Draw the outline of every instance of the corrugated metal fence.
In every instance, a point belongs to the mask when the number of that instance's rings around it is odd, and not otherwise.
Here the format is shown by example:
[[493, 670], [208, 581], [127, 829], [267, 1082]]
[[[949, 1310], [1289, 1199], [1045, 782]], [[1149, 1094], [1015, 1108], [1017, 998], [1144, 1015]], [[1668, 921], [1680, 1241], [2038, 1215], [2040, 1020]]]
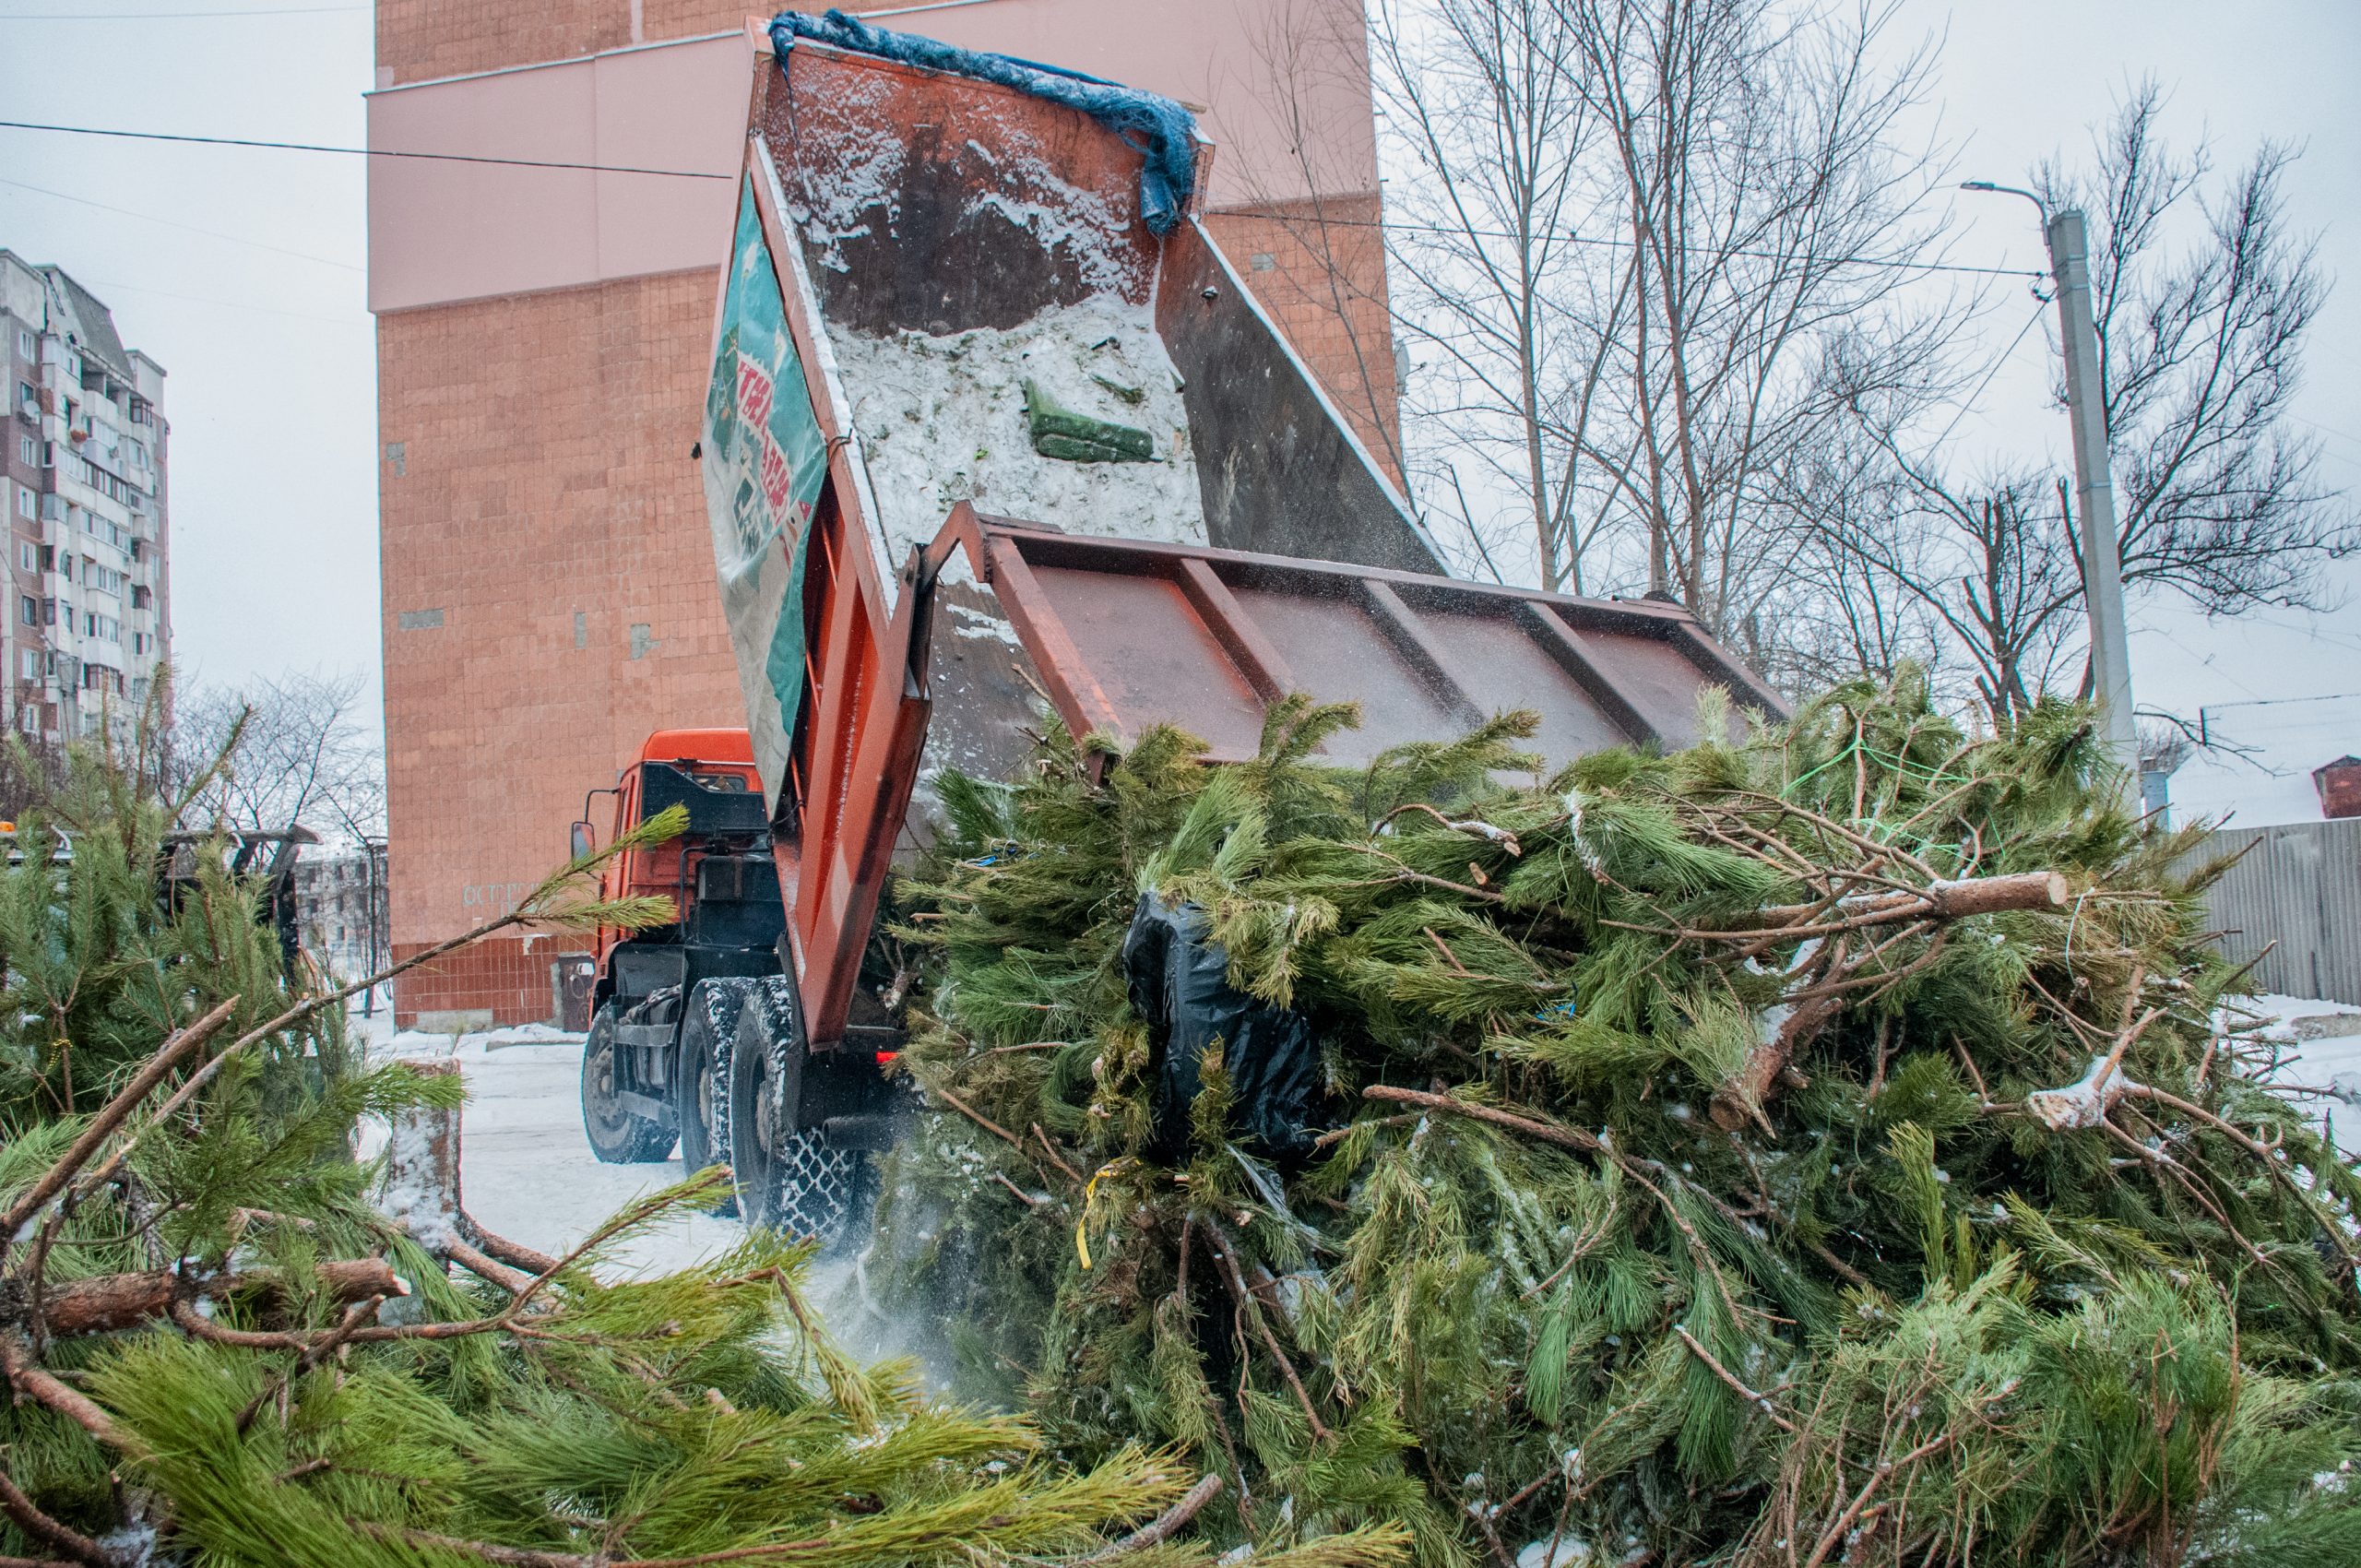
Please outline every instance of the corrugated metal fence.
[[2244, 961], [2271, 945], [2245, 989], [2361, 1004], [2361, 818], [2218, 831], [2192, 859], [2200, 863], [2247, 851], [2210, 892], [2211, 925], [2226, 932], [2221, 946], [2234, 960]]

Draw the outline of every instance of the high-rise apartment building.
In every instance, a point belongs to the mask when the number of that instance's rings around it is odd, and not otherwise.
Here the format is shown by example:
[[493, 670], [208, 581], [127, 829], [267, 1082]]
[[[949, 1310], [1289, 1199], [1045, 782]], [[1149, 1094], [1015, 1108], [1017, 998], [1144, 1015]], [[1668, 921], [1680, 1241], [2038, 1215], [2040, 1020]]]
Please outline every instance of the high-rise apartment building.
[[[654, 729], [743, 723], [692, 450], [705, 392], [719, 268], [729, 251], [753, 70], [771, 67], [743, 0], [378, 0], [372, 148], [505, 160], [371, 160], [369, 291], [378, 329], [381, 508], [393, 956], [398, 960], [504, 912], [565, 852], [568, 825]], [[846, 5], [878, 25], [1060, 65], [1164, 93], [1192, 107], [1214, 148], [1205, 223], [1381, 466], [1397, 473], [1394, 362], [1385, 299], [1376, 148], [1361, 0], [961, 0], [881, 6]], [[521, 1022], [549, 1014], [552, 963], [573, 941], [539, 935], [500, 937], [404, 977], [396, 998], [403, 1023]]]
[[167, 424], [161, 410], [163, 367], [122, 341], [108, 308], [59, 267], [33, 264], [0, 249], [0, 364], [6, 364], [8, 408], [5, 450], [0, 450], [0, 505], [6, 508], [9, 601], [0, 631], [0, 723], [56, 742], [90, 734], [109, 720], [126, 727], [134, 721], [170, 645], [167, 496]]

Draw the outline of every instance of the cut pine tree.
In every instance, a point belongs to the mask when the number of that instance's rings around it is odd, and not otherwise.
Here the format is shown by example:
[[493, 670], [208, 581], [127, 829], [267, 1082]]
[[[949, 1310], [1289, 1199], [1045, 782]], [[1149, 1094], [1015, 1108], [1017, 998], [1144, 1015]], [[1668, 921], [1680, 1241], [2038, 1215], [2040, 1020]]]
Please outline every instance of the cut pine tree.
[[[2264, 1054], [2217, 1025], [2217, 1001], [2238, 979], [2205, 940], [2200, 884], [2170, 869], [2199, 842], [2130, 812], [2082, 709], [2045, 706], [2001, 736], [1964, 733], [1912, 678], [1838, 688], [1782, 726], [1663, 755], [1613, 751], [1545, 778], [1517, 753], [1521, 716], [1345, 774], [1320, 766], [1318, 741], [1352, 714], [1283, 704], [1255, 763], [1213, 767], [1185, 736], [1152, 732], [1110, 765], [1057, 736], [1014, 787], [948, 778], [938, 864], [901, 890], [896, 959], [930, 975], [909, 1066], [933, 1108], [895, 1169], [864, 1278], [884, 1309], [924, 1306], [974, 1395], [1022, 1403], [1077, 1458], [1168, 1443], [1229, 1483], [1204, 1516], [1225, 1539], [1265, 1550], [1389, 1518], [1408, 1524], [1426, 1564], [2098, 1564], [2361, 1562], [2361, 1495], [2343, 1484], [2361, 1436], [2358, 1179]], [[1150, 914], [1218, 958], [1173, 990], [1126, 956]], [[1296, 1038], [1315, 1042], [1300, 1080], [1275, 1058]]]
[[[921, 1394], [907, 1367], [859, 1368], [834, 1346], [801, 1295], [810, 1249], [760, 1235], [703, 1267], [664, 1277], [609, 1280], [597, 1266], [610, 1247], [682, 1205], [709, 1205], [729, 1180], [718, 1168], [641, 1201], [557, 1259], [481, 1232], [460, 1206], [455, 1179], [457, 1075], [363, 1063], [342, 1034], [340, 998], [286, 972], [256, 895], [213, 854], [185, 897], [161, 901], [155, 872], [165, 814], [150, 780], [100, 752], [78, 752], [64, 790], [18, 826], [18, 855], [0, 869], [0, 1562], [105, 1568], [719, 1568], [1091, 1563], [1206, 1568], [1213, 1553], [1185, 1528], [1218, 1486], [1169, 1449], [1121, 1444], [1077, 1467], [1050, 1452], [1024, 1419], [950, 1409]], [[597, 903], [584, 889], [595, 855], [564, 867], [498, 923], [567, 927], [671, 919], [669, 904]], [[354, 1123], [360, 1118], [439, 1120], [446, 1136], [405, 1136], [397, 1216], [375, 1207], [374, 1174], [350, 1157]], [[1401, 1557], [1401, 1533], [1380, 1526], [1281, 1560], [1295, 1568], [1379, 1568]], [[660, 818], [613, 848], [661, 841], [680, 826]]]

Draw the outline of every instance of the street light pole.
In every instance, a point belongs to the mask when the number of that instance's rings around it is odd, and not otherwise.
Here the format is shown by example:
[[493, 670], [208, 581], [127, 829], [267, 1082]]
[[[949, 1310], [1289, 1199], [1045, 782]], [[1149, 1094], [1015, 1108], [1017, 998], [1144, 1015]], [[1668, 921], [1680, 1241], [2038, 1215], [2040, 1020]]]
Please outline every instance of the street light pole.
[[2076, 507], [2090, 635], [2093, 684], [2106, 747], [2119, 766], [2137, 780], [2139, 762], [2121, 580], [2121, 563], [2110, 470], [2099, 353], [2090, 290], [2086, 223], [2077, 208], [2051, 214], [2035, 193], [1987, 182], [1967, 182], [1963, 189], [2021, 195], [2041, 208], [2058, 308], [2076, 482]]

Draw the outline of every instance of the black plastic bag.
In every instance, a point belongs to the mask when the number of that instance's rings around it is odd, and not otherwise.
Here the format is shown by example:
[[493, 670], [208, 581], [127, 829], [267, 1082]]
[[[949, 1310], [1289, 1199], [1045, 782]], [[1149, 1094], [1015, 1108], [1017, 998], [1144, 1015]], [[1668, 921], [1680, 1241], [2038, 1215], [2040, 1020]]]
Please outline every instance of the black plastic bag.
[[1227, 952], [1206, 937], [1204, 911], [1193, 903], [1168, 909], [1151, 893], [1141, 897], [1121, 953], [1132, 1006], [1148, 1023], [1157, 1057], [1153, 1102], [1156, 1158], [1171, 1162], [1185, 1158], [1191, 1143], [1190, 1108], [1201, 1086], [1200, 1062], [1208, 1046], [1220, 1041], [1241, 1142], [1275, 1161], [1290, 1162], [1308, 1157], [1314, 1146], [1313, 1108], [1321, 1088], [1320, 1063], [1312, 1029], [1302, 1015], [1255, 999], [1228, 984]]

